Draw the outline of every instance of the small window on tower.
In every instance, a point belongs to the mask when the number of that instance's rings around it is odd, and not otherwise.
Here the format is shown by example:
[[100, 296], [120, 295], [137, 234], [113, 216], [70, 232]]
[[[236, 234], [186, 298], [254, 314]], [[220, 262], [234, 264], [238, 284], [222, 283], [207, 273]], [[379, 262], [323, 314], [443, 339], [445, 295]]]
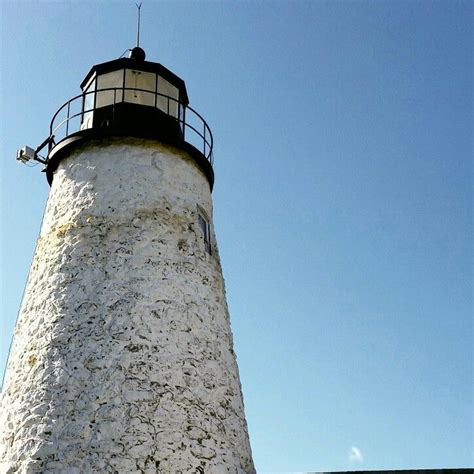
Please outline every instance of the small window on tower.
[[203, 209], [198, 206], [198, 220], [199, 226], [203, 235], [206, 250], [210, 255], [211, 253], [211, 247], [210, 230], [210, 226], [209, 221]]

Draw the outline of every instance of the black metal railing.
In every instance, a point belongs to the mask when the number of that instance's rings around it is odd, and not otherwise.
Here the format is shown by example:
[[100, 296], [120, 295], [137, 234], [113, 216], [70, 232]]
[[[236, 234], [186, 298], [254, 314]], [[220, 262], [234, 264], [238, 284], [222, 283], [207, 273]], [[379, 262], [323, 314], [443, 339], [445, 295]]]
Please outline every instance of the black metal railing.
[[[74, 97], [62, 105], [53, 116], [50, 126], [49, 152], [62, 140], [74, 133], [95, 127], [87, 123], [88, 118], [96, 111], [108, 107], [112, 107], [112, 117], [114, 117], [116, 107], [120, 104], [131, 104], [142, 105], [157, 109], [167, 116], [168, 120], [176, 122], [180, 128], [180, 138], [199, 150], [209, 162], [213, 165], [213, 138], [211, 130], [202, 116], [192, 108], [183, 104], [179, 100], [167, 95], [143, 89], [120, 87], [106, 88], [83, 93]], [[146, 97], [146, 101], [134, 100], [138, 98], [138, 93], [142, 99]], [[128, 94], [133, 94], [132, 100], [127, 99]], [[89, 102], [93, 105], [85, 107]]]

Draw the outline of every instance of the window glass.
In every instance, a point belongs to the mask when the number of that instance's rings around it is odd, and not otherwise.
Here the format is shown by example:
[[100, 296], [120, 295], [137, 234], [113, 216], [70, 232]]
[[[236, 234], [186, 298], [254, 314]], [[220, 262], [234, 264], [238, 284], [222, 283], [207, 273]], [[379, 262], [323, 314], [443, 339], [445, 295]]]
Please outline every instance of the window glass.
[[[96, 108], [114, 104], [114, 97], [115, 99], [115, 103], [122, 102], [123, 98], [122, 94], [123, 82], [123, 70], [119, 70], [100, 75], [97, 78], [97, 87]], [[102, 89], [107, 89], [110, 88], [118, 88], [121, 90], [112, 90], [99, 92]]]
[[125, 79], [125, 88], [141, 89], [139, 90], [125, 91], [125, 101], [127, 102], [150, 106], [155, 106], [156, 76], [156, 74], [135, 70], [127, 69]]
[[184, 139], [184, 118], [185, 120], [184, 113], [184, 107], [182, 103], [180, 102], [178, 105], [178, 116], [180, 129], [182, 134], [182, 138]]
[[92, 80], [84, 91], [83, 102], [81, 129], [86, 129], [92, 127], [92, 122], [93, 112], [95, 100], [95, 80], [96, 79]]
[[89, 80], [85, 87], [81, 89], [84, 91], [84, 92], [94, 90], [95, 87], [96, 75], [94, 72], [92, 76]]
[[206, 250], [210, 255], [211, 253], [211, 244], [210, 229], [210, 225], [208, 220], [203, 210], [198, 205], [198, 221], [199, 227], [203, 235], [204, 242]]
[[178, 88], [162, 77], [160, 75], [158, 78], [158, 93], [163, 95], [158, 95], [156, 107], [169, 115], [178, 118], [178, 106], [179, 92]]

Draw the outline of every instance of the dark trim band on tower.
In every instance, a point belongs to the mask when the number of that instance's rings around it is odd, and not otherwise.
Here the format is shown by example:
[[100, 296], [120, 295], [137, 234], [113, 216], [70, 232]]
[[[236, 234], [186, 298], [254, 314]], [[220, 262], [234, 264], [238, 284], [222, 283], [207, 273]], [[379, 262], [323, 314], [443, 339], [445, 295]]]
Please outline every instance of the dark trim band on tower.
[[60, 162], [70, 154], [73, 150], [94, 140], [98, 140], [116, 137], [127, 137], [157, 140], [163, 143], [171, 145], [188, 153], [204, 174], [208, 181], [212, 193], [214, 182], [214, 172], [211, 164], [198, 149], [189, 143], [182, 140], [171, 140], [162, 136], [158, 133], [149, 133], [137, 131], [133, 133], [126, 129], [110, 128], [104, 128], [102, 129], [90, 129], [76, 132], [68, 136], [53, 146], [48, 156], [48, 160], [44, 170], [49, 184], [52, 185], [54, 174], [58, 167]]

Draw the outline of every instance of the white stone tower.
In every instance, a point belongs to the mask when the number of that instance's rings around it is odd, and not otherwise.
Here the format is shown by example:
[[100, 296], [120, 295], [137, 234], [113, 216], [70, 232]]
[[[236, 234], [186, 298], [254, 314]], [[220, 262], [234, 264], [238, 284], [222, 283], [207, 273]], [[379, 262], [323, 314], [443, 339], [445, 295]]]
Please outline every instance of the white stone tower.
[[0, 472], [38, 473], [137, 472], [254, 473], [222, 274], [212, 220], [212, 135], [204, 119], [189, 107], [185, 83], [161, 64], [146, 61], [144, 51], [136, 46], [127, 57], [94, 66], [83, 81], [81, 94], [67, 102], [53, 118], [48, 139], [34, 151], [26, 147], [18, 153], [19, 160], [39, 159], [38, 151], [47, 146], [46, 173], [51, 189], [14, 336], [6, 372], [0, 410]]

